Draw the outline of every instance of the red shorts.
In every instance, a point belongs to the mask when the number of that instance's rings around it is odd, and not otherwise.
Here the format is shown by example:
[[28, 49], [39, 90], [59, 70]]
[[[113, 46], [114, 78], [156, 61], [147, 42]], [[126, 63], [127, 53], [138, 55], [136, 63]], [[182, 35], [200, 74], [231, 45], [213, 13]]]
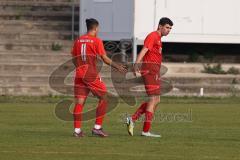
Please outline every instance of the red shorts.
[[160, 95], [161, 93], [161, 83], [160, 74], [153, 74], [149, 73], [151, 74], [146, 74], [142, 75], [146, 91], [146, 92], [149, 96]]
[[98, 75], [98, 77], [93, 79], [89, 78], [90, 79], [84, 78], [75, 77], [74, 90], [75, 98], [86, 98], [88, 95], [90, 91], [91, 91], [94, 96], [102, 97], [103, 96], [107, 93], [106, 85], [102, 82], [100, 77]]

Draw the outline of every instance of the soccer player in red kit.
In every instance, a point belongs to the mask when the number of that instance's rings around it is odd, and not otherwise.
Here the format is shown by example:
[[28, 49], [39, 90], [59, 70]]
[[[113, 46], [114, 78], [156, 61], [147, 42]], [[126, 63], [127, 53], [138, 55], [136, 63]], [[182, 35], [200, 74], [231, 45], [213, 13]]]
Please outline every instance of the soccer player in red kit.
[[[173, 23], [168, 17], [164, 17], [160, 19], [159, 25], [157, 30], [149, 34], [146, 38], [144, 42], [144, 46], [138, 56], [133, 68], [134, 70], [134, 74], [141, 73], [144, 83], [147, 94], [149, 97], [149, 101], [142, 104], [135, 113], [131, 117], [127, 117], [127, 127], [129, 135], [133, 136], [134, 122], [139, 119], [142, 114], [145, 114], [145, 120], [142, 133], [142, 136], [153, 137], [162, 137], [159, 135], [153, 134], [149, 132], [150, 130], [152, 119], [158, 103], [160, 102], [160, 89], [161, 85], [160, 76], [160, 71], [162, 60], [162, 46], [161, 37], [168, 35], [172, 28]], [[139, 69], [139, 65], [142, 61], [141, 69]]]
[[96, 116], [95, 125], [92, 131], [93, 135], [102, 137], [106, 137], [109, 135], [103, 131], [102, 127], [103, 121], [107, 106], [107, 102], [106, 95], [107, 92], [106, 85], [102, 82], [97, 70], [96, 65], [97, 61], [97, 57], [100, 57], [103, 61], [105, 63], [115, 68], [119, 71], [123, 73], [127, 72], [126, 68], [122, 65], [116, 63], [107, 57], [102, 40], [97, 37], [99, 30], [99, 22], [95, 19], [87, 19], [86, 22], [87, 30], [87, 34], [80, 36], [76, 41], [75, 39], [74, 45], [72, 50], [73, 62], [76, 67], [75, 79], [74, 86], [75, 104], [74, 113], [74, 136], [79, 138], [84, 136], [82, 129], [81, 131], [82, 112], [86, 99], [90, 91], [91, 91], [94, 96], [98, 97], [99, 101], [98, 106], [96, 110]]

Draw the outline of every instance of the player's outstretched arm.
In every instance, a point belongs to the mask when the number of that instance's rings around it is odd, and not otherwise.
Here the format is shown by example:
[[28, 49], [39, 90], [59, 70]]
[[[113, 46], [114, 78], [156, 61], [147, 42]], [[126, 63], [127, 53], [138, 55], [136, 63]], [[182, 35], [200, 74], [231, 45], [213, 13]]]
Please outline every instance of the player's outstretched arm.
[[139, 73], [140, 73], [139, 69], [139, 65], [141, 62], [143, 58], [148, 51], [148, 48], [144, 47], [143, 48], [140, 53], [139, 53], [136, 61], [133, 67], [133, 73], [136, 77], [138, 72]]
[[127, 71], [127, 67], [125, 65], [116, 63], [117, 62], [113, 62], [106, 54], [102, 55], [101, 54], [101, 59], [102, 59], [104, 63], [116, 69], [120, 72], [122, 73], [126, 73]]

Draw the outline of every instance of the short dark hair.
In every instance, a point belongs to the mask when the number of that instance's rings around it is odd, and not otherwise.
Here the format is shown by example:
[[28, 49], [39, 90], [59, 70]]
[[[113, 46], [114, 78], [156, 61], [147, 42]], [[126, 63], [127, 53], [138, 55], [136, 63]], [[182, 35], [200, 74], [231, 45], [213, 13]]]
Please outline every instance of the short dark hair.
[[95, 19], [91, 18], [90, 19], [86, 19], [86, 24], [88, 32], [89, 31], [93, 29], [98, 26], [99, 26], [99, 22]]
[[162, 17], [159, 22], [159, 25], [163, 26], [167, 24], [170, 24], [168, 25], [173, 26], [173, 24], [172, 20], [166, 17]]

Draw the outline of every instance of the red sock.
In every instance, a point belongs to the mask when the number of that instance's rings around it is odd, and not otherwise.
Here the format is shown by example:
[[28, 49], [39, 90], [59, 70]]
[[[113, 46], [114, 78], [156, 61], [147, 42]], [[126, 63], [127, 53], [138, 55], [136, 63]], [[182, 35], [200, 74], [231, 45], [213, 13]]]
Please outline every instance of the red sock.
[[140, 118], [143, 113], [145, 113], [146, 109], [146, 108], [148, 104], [149, 103], [145, 102], [142, 104], [141, 105], [138, 109], [132, 116], [132, 118], [133, 122], [134, 122]]
[[148, 111], [146, 111], [145, 114], [145, 120], [143, 130], [143, 132], [149, 132], [149, 130], [150, 130], [153, 117], [153, 113]]
[[96, 119], [95, 124], [98, 125], [102, 125], [106, 111], [107, 105], [107, 101], [105, 100], [101, 100], [98, 105], [96, 112]]
[[80, 104], [76, 104], [74, 110], [74, 127], [77, 128], [81, 128], [82, 114], [83, 106]]

